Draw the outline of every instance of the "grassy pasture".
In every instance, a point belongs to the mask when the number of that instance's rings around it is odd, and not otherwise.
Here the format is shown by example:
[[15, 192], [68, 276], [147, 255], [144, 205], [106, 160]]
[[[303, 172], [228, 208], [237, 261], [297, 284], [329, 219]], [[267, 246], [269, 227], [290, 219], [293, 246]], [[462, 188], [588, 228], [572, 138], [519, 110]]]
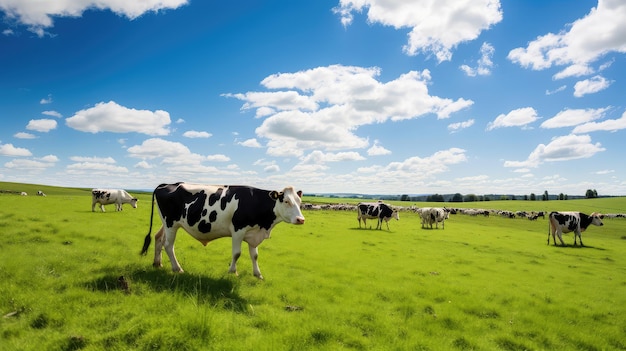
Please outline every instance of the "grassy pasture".
[[[390, 222], [391, 231], [359, 229], [355, 213], [336, 211], [305, 211], [307, 222], [302, 226], [279, 224], [259, 249], [259, 263], [266, 281], [254, 279], [246, 247], [238, 263], [239, 277], [226, 274], [230, 260], [230, 239], [220, 239], [205, 247], [180, 230], [177, 241], [177, 256], [186, 273], [174, 275], [164, 254], [164, 269], [156, 270], [151, 267], [154, 243], [147, 258], [139, 255], [150, 216], [150, 194], [136, 194], [140, 200], [136, 210], [125, 204], [123, 212], [115, 212], [113, 205], [106, 206], [107, 213], [91, 212], [90, 192], [81, 189], [43, 188], [47, 198], [33, 196], [40, 186], [25, 197], [6, 193], [0, 194], [0, 318], [0, 349], [13, 350], [227, 350], [338, 350], [625, 350], [626, 346], [626, 219], [606, 219], [604, 227], [592, 227], [583, 234], [585, 248], [546, 246], [548, 220], [537, 220], [452, 216], [445, 229], [421, 230], [417, 214], [401, 213], [399, 221]], [[515, 210], [572, 210], [626, 213], [626, 198], [542, 202], [506, 201], [454, 204], [458, 207], [476, 207]], [[129, 285], [128, 291], [117, 281], [121, 275]], [[573, 244], [573, 235], [565, 234], [564, 241]]]

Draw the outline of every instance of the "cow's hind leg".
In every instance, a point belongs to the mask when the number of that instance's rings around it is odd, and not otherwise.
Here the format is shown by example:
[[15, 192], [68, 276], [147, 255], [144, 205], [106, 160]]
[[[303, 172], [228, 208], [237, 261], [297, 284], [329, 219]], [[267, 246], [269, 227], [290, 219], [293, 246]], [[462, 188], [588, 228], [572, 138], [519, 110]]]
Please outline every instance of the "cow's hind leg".
[[[172, 266], [172, 271], [182, 273], [184, 272], [177, 259], [175, 255], [174, 243], [176, 238], [177, 228], [163, 228], [164, 233], [163, 246]], [[156, 256], [155, 258], [155, 264], [156, 262]]]
[[162, 267], [162, 261], [161, 254], [163, 246], [164, 240], [163, 230], [164, 230], [163, 226], [162, 226], [155, 235], [155, 254], [153, 263], [153, 267], [158, 268]]

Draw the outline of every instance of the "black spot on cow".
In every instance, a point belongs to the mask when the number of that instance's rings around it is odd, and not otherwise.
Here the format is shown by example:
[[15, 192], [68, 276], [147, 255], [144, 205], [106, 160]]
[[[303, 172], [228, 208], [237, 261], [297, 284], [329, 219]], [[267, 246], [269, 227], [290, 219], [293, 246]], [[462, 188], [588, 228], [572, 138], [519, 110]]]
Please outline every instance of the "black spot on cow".
[[204, 210], [204, 206], [207, 196], [204, 191], [200, 191], [200, 192], [192, 195], [193, 201], [191, 201], [187, 210], [187, 221], [191, 227], [200, 221], [203, 215]]
[[211, 223], [207, 223], [205, 220], [201, 220], [199, 224], [198, 225], [198, 230], [203, 233], [208, 233], [211, 231], [212, 225]]
[[209, 221], [211, 222], [215, 222], [217, 218], [217, 211], [213, 210], [210, 214], [209, 217]]
[[247, 226], [258, 226], [263, 229], [269, 230], [276, 217], [273, 211], [276, 203], [270, 191], [247, 187], [239, 186], [231, 186], [227, 188], [226, 196], [222, 199], [227, 200], [226, 204], [234, 199], [240, 200], [237, 210], [234, 212], [232, 222], [236, 231]]
[[208, 204], [210, 207], [214, 205], [220, 198], [223, 192], [223, 188], [219, 188], [216, 192], [210, 195]]

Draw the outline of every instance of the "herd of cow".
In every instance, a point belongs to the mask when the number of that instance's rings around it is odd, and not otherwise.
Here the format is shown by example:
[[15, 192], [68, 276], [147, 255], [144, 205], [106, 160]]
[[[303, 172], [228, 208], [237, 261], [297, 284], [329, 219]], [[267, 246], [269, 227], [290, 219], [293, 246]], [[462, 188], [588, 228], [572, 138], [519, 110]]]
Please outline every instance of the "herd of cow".
[[[155, 235], [155, 250], [153, 266], [162, 267], [161, 252], [165, 250], [174, 272], [183, 272], [174, 252], [174, 243], [178, 229], [182, 228], [205, 246], [213, 240], [224, 237], [232, 237], [232, 260], [228, 272], [237, 274], [236, 264], [241, 254], [242, 241], [248, 244], [254, 276], [263, 279], [258, 264], [258, 246], [271, 235], [271, 230], [280, 222], [302, 225], [306, 221], [301, 209], [322, 209], [321, 207], [302, 203], [302, 192], [288, 186], [281, 191], [269, 191], [247, 186], [218, 186], [181, 183], [159, 185], [152, 193], [152, 206], [149, 231], [145, 237], [141, 254], [145, 255], [150, 245], [155, 201], [157, 205], [162, 225]], [[589, 215], [579, 212], [552, 212], [548, 214], [549, 223], [548, 244], [551, 235], [555, 246], [557, 236], [563, 246], [562, 233], [574, 232], [575, 246], [578, 240], [583, 247], [581, 233], [591, 225], [602, 226], [603, 215], [596, 213]], [[389, 231], [389, 221], [393, 218], [399, 221], [399, 210], [381, 201], [368, 203], [364, 202], [354, 205], [341, 205], [343, 209], [356, 209], [360, 229], [362, 220], [365, 227], [368, 219], [377, 221], [376, 229], [381, 229], [384, 221]], [[409, 209], [419, 214], [422, 228], [438, 228], [440, 223], [443, 230], [445, 221], [452, 214], [461, 213], [469, 215], [489, 215], [493, 211], [432, 207]], [[122, 204], [129, 204], [136, 209], [138, 199], [121, 189], [92, 189], [92, 212], [99, 203], [101, 211], [105, 212], [104, 205], [115, 204], [116, 211], [122, 211]], [[517, 213], [531, 220], [546, 216], [543, 212]], [[501, 216], [515, 218], [516, 213], [505, 211], [496, 211]]]

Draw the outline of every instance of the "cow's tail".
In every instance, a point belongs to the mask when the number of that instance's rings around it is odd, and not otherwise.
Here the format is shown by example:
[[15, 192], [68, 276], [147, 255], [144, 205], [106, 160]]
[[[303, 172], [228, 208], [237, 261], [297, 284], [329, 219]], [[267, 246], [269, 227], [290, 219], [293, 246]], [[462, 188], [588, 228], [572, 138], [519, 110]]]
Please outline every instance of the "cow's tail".
[[152, 203], [150, 221], [149, 230], [146, 236], [145, 236], [143, 248], [142, 247], [141, 255], [145, 255], [151, 243], [151, 236], [153, 219], [155, 198], [156, 188], [153, 192], [152, 197]]
[[549, 219], [548, 221], [548, 231], [547, 244], [548, 246], [550, 241], [551, 227], [551, 223]]

